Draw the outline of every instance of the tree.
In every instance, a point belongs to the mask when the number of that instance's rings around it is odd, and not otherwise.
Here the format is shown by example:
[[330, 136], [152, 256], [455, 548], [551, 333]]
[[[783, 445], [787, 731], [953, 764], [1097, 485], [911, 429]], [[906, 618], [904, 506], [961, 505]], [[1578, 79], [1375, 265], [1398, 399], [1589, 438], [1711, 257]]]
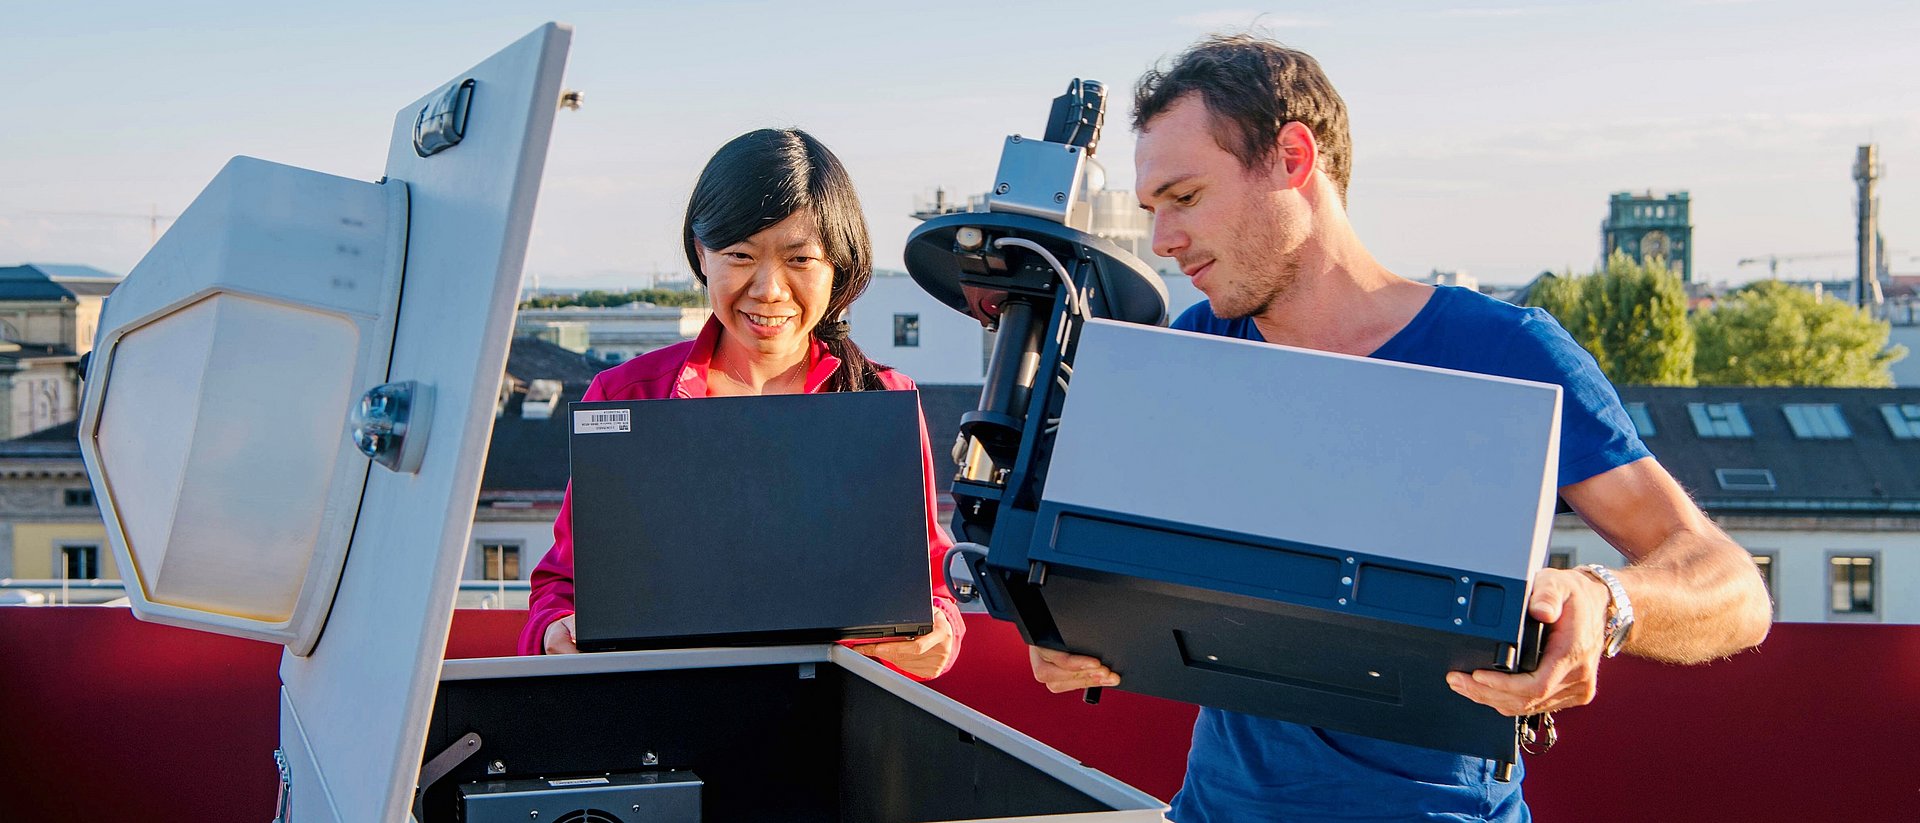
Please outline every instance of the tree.
[[1699, 342], [1695, 369], [1702, 383], [1721, 385], [1867, 387], [1893, 386], [1889, 366], [1907, 355], [1905, 346], [1888, 346], [1890, 325], [1851, 305], [1775, 281], [1760, 281], [1736, 292], [1694, 319]]
[[1594, 359], [1612, 382], [1624, 384], [1688, 386], [1694, 384], [1695, 342], [1694, 331], [1687, 321], [1687, 298], [1681, 279], [1658, 257], [1641, 264], [1616, 251], [1608, 260], [1604, 271], [1582, 276], [1541, 276], [1529, 291], [1527, 304], [1546, 309]]

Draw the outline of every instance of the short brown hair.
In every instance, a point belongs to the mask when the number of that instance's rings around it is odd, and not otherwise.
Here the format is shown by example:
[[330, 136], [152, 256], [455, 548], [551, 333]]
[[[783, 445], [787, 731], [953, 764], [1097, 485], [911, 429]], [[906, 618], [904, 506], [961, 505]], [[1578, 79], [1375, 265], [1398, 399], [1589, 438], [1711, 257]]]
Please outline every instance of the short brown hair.
[[1311, 131], [1317, 144], [1323, 172], [1334, 182], [1344, 205], [1351, 173], [1351, 140], [1346, 106], [1313, 56], [1250, 34], [1210, 35], [1177, 57], [1170, 68], [1151, 68], [1136, 84], [1133, 129], [1140, 131], [1179, 100], [1191, 94], [1199, 94], [1214, 119], [1216, 143], [1234, 155], [1248, 171], [1269, 168], [1274, 159], [1278, 134], [1287, 122], [1300, 122]]

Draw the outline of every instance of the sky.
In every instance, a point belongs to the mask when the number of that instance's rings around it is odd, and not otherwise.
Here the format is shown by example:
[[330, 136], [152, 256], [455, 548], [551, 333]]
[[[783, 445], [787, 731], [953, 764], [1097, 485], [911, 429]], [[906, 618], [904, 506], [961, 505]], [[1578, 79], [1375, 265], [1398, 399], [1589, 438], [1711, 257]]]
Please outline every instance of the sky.
[[[1133, 184], [1130, 91], [1139, 74], [1210, 32], [1257, 29], [1318, 57], [1350, 108], [1355, 156], [1349, 211], [1361, 239], [1390, 270], [1416, 278], [1436, 269], [1465, 270], [1486, 283], [1519, 283], [1544, 270], [1591, 270], [1610, 192], [1690, 190], [1697, 278], [1732, 283], [1767, 275], [1743, 257], [1852, 251], [1855, 146], [1875, 141], [1882, 157], [1881, 218], [1896, 272], [1920, 272], [1920, 4], [1910, 2], [1731, 0], [1579, 2], [1295, 2], [1262, 6], [1182, 3], [880, 2], [376, 3], [0, 2], [0, 263], [72, 263], [130, 272], [151, 243], [155, 215], [178, 215], [233, 155], [246, 155], [363, 180], [379, 177], [395, 112], [551, 18], [576, 27], [565, 85], [584, 93], [583, 109], [558, 114], [525, 270], [543, 286], [637, 287], [647, 274], [685, 271], [678, 230], [688, 191], [707, 157], [730, 137], [761, 126], [800, 126], [822, 139], [848, 164], [868, 213], [879, 267], [898, 269], [913, 207], [940, 187], [962, 196], [988, 188], [1006, 134], [1040, 134], [1049, 102], [1075, 76], [1107, 82], [1115, 103], [1099, 150], [1113, 188]], [[1782, 277], [1850, 276], [1850, 256], [1782, 263]]]

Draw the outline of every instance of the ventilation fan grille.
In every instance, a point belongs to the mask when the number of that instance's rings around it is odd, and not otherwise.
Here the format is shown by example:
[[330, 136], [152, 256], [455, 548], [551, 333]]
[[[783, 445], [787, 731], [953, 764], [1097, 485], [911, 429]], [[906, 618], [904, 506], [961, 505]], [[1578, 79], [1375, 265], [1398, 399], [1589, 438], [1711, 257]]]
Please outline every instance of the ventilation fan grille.
[[554, 823], [624, 823], [621, 819], [610, 812], [594, 809], [582, 809], [564, 815], [557, 819]]

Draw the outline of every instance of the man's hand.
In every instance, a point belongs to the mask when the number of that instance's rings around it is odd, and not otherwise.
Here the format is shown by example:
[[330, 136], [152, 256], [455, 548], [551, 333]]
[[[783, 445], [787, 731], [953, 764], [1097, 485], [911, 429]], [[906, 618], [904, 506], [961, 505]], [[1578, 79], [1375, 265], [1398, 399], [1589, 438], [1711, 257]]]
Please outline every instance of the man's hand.
[[580, 652], [575, 641], [575, 616], [570, 614], [549, 624], [543, 636], [543, 653], [548, 654], [571, 654]]
[[1457, 693], [1509, 716], [1524, 716], [1589, 704], [1596, 696], [1598, 663], [1604, 648], [1606, 613], [1610, 599], [1608, 589], [1591, 575], [1575, 570], [1543, 569], [1538, 573], [1529, 607], [1532, 617], [1550, 626], [1539, 667], [1532, 673], [1517, 674], [1482, 669], [1471, 673], [1455, 672], [1447, 675], [1448, 685]]
[[944, 612], [936, 609], [933, 614], [933, 628], [929, 633], [913, 639], [866, 644], [851, 647], [854, 651], [890, 663], [901, 670], [921, 679], [930, 679], [941, 673], [950, 665], [954, 650], [954, 636]]
[[1030, 646], [1030, 660], [1035, 678], [1052, 692], [1059, 693], [1094, 687], [1119, 686], [1120, 677], [1105, 666], [1097, 658]]

